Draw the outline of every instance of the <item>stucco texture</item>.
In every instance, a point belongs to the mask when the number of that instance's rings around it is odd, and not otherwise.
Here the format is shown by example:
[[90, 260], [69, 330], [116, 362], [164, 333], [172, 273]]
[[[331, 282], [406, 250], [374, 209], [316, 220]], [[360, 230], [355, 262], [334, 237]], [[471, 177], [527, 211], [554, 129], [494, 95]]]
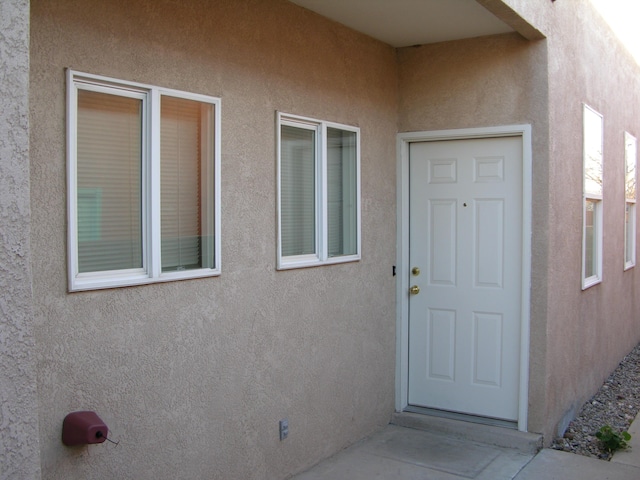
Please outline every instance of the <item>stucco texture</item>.
[[[528, 431], [543, 433], [547, 443], [640, 338], [639, 266], [623, 272], [623, 132], [640, 136], [640, 71], [586, 0], [547, 2], [481, 0], [516, 29], [540, 40], [529, 41], [515, 33], [396, 50], [283, 0], [35, 1], [31, 1], [30, 125], [20, 116], [16, 135], [29, 134], [30, 165], [22, 138], [11, 147], [12, 162], [2, 161], [2, 223], [18, 229], [12, 243], [21, 253], [0, 259], [16, 278], [17, 336], [26, 339], [19, 356], [33, 351], [29, 320], [33, 308], [37, 360], [38, 420], [26, 415], [25, 425], [39, 432], [43, 478], [286, 478], [388, 423], [394, 404], [396, 300], [392, 266], [396, 258], [396, 132], [531, 124], [533, 141], [529, 404]], [[222, 273], [219, 277], [71, 294], [67, 292], [66, 239], [65, 68], [220, 97], [222, 101]], [[358, 126], [362, 145], [362, 261], [286, 271], [276, 271], [276, 111]], [[585, 102], [604, 115], [604, 282], [581, 291], [582, 201], [582, 107]], [[60, 441], [62, 420], [69, 411], [93, 409], [108, 423], [114, 444], [67, 449]], [[279, 442], [278, 419], [289, 418], [289, 439]], [[24, 110], [25, 95], [9, 100]], [[24, 385], [35, 395], [27, 370]], [[4, 191], [20, 192], [15, 203]], [[29, 260], [35, 273], [31, 294]], [[30, 166], [30, 190], [23, 170]], [[31, 224], [25, 197], [30, 193]], [[29, 226], [33, 256], [28, 257]], [[24, 25], [17, 28], [24, 42]]]
[[[554, 2], [553, 14], [546, 21], [549, 25], [549, 44], [550, 123], [553, 134], [549, 181], [550, 229], [549, 241], [550, 261], [547, 343], [548, 373], [546, 383], [548, 419], [562, 419], [558, 426], [562, 427], [592, 394], [617, 364], [640, 341], [640, 303], [637, 298], [640, 281], [640, 266], [624, 271], [624, 131], [638, 138], [640, 134], [640, 69], [631, 56], [620, 44], [587, 0], [576, 0], [572, 2]], [[596, 110], [604, 117], [604, 162], [603, 207], [604, 231], [602, 283], [581, 292], [582, 190], [582, 114], [583, 102]]]
[[38, 478], [40, 473], [36, 380], [35, 344], [34, 339], [31, 276], [29, 181], [29, 2], [24, 0], [0, 1], [0, 238], [0, 368], [0, 479]]
[[[395, 258], [395, 171], [396, 97], [395, 52], [387, 46], [282, 0], [125, 1], [35, 0], [31, 6], [31, 177], [33, 267], [37, 343], [40, 438], [43, 478], [154, 478], [281, 479], [305, 468], [387, 423], [394, 408], [395, 304], [392, 268]], [[219, 277], [73, 294], [67, 293], [66, 242], [65, 68], [220, 97], [222, 101], [222, 273]], [[362, 261], [287, 271], [275, 270], [276, 250], [276, 110], [360, 127], [362, 143]], [[69, 448], [60, 442], [62, 420], [67, 413], [82, 409], [95, 410], [108, 425], [114, 444]], [[279, 442], [278, 420], [289, 418], [289, 439]]]

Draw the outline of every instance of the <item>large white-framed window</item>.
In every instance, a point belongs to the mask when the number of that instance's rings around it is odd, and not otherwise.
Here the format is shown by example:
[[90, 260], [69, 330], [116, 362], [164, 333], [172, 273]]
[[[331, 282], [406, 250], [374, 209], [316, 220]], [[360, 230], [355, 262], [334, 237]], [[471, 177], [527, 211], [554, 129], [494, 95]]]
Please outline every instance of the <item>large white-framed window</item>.
[[277, 269], [287, 269], [360, 260], [360, 128], [286, 114], [277, 112], [278, 174], [278, 240]]
[[625, 176], [624, 180], [625, 192], [625, 230], [624, 253], [624, 269], [626, 270], [635, 266], [636, 260], [636, 209], [637, 193], [636, 189], [637, 181], [637, 175], [636, 171], [637, 163], [637, 141], [635, 137], [627, 132], [624, 133], [625, 151]]
[[603, 116], [587, 105], [583, 105], [583, 225], [582, 288], [585, 289], [602, 281], [603, 214]]
[[220, 98], [212, 97], [67, 70], [68, 259], [69, 290], [73, 291], [108, 288], [218, 275], [220, 266]]

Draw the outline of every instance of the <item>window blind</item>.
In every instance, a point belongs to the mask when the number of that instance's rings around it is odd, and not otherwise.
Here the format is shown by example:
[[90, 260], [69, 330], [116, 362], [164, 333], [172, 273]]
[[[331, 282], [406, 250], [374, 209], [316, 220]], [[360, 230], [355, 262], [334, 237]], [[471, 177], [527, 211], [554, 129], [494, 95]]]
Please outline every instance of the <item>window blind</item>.
[[315, 130], [294, 127], [286, 125], [281, 125], [281, 159], [280, 163], [281, 175], [281, 247], [283, 256], [312, 254], [316, 253], [316, 167]]
[[357, 253], [357, 236], [356, 161], [356, 133], [332, 128], [327, 128], [327, 167], [328, 255], [332, 257], [343, 255], [351, 255]]
[[625, 202], [625, 263], [635, 264], [635, 232], [636, 204], [634, 203]]
[[192, 100], [167, 96], [161, 96], [161, 241], [162, 271], [183, 270], [201, 268], [207, 266], [203, 264], [203, 248], [207, 243], [203, 236], [209, 214], [207, 202], [207, 192], [203, 190], [203, 162], [207, 161], [202, 144], [208, 140], [208, 122], [211, 106]]
[[142, 144], [142, 100], [85, 90], [78, 90], [77, 139], [77, 207], [78, 267], [79, 273], [86, 272], [142, 268], [141, 168]]

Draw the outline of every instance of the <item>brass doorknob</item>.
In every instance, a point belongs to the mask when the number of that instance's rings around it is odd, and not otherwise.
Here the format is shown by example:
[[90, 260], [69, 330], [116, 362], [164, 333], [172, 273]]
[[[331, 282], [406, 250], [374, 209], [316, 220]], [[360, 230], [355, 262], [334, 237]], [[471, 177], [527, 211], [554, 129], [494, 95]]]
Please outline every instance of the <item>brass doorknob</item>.
[[416, 276], [420, 275], [421, 271], [419, 267], [413, 267], [412, 271], [411, 271], [414, 276]]
[[415, 295], [419, 293], [420, 291], [420, 287], [416, 285], [412, 286], [411, 286], [409, 290], [410, 294]]

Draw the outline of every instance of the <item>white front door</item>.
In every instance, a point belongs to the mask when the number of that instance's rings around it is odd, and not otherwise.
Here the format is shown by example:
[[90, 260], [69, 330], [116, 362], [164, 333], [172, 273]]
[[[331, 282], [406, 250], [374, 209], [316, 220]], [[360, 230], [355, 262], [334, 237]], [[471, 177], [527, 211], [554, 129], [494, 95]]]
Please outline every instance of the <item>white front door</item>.
[[408, 404], [417, 406], [513, 421], [518, 420], [520, 354], [522, 258], [522, 136], [442, 141], [416, 142], [409, 145], [409, 285], [414, 287], [409, 300], [409, 367]]

